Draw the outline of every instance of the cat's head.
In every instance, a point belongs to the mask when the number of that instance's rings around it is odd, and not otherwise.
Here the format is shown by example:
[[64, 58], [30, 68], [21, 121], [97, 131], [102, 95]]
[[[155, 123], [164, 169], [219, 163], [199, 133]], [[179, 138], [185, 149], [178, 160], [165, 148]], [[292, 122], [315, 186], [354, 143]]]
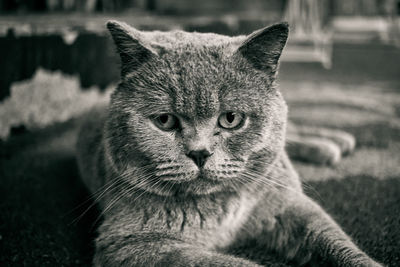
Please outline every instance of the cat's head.
[[271, 26], [257, 31], [247, 36], [230, 37], [214, 34], [191, 33], [179, 31], [171, 32], [141, 32], [123, 23], [111, 21], [107, 24], [121, 58], [121, 82], [112, 96], [108, 121], [106, 128], [106, 151], [115, 172], [135, 186], [158, 194], [167, 195], [179, 193], [205, 194], [223, 190], [234, 190], [260, 178], [283, 149], [287, 111], [286, 105], [275, 84], [279, 58], [288, 36], [288, 26], [284, 23]]

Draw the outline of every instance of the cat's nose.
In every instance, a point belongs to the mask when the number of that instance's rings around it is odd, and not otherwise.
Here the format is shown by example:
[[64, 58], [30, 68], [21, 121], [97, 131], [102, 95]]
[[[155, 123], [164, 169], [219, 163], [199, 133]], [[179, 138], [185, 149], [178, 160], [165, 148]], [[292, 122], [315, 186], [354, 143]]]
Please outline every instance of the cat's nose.
[[210, 153], [208, 150], [202, 149], [204, 150], [199, 150], [191, 151], [186, 155], [191, 158], [199, 168], [203, 167], [207, 159], [211, 154]]

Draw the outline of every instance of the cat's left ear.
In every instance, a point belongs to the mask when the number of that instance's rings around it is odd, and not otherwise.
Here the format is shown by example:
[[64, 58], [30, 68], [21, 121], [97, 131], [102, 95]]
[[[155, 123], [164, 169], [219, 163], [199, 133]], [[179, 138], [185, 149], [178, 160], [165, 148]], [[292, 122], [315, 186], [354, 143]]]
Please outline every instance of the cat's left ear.
[[107, 28], [111, 34], [121, 59], [121, 63], [122, 75], [129, 71], [134, 70], [138, 68], [145, 62], [152, 58], [157, 56], [157, 52], [145, 41], [140, 31], [137, 30], [125, 23], [117, 21], [112, 20], [107, 22]]
[[288, 25], [285, 21], [284, 23], [275, 24], [269, 27], [264, 28], [256, 31], [249, 35], [245, 41], [241, 44], [237, 51], [242, 56], [257, 69], [269, 73], [275, 73], [277, 69], [279, 59], [281, 55], [283, 49], [287, 41], [289, 29]]

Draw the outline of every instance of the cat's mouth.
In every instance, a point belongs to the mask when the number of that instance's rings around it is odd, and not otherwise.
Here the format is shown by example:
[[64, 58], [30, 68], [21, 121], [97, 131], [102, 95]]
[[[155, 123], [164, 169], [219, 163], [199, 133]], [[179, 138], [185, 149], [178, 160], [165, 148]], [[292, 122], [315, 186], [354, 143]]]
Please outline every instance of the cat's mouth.
[[229, 181], [229, 180], [237, 178], [243, 170], [246, 162], [242, 159], [224, 159], [217, 163], [214, 161], [204, 166], [199, 167], [194, 164], [183, 164], [177, 161], [168, 160], [166, 161], [158, 162], [153, 172], [157, 179], [163, 182], [167, 182], [177, 184], [188, 182], [208, 182], [212, 184]]
[[229, 180], [234, 179], [238, 176], [239, 171], [223, 171], [203, 169], [199, 169], [198, 171], [193, 171], [182, 173], [171, 174], [165, 175], [159, 175], [159, 179], [165, 182], [168, 182], [176, 184], [180, 184], [190, 182], [209, 182], [210, 184], [214, 184]]
[[185, 172], [163, 173], [156, 173], [156, 179], [151, 179], [148, 183], [141, 185], [142, 189], [163, 196], [171, 196], [183, 194], [203, 195], [221, 191], [227, 190], [231, 184], [235, 184], [229, 179], [235, 179], [234, 173], [230, 172], [231, 176], [228, 176], [229, 171], [222, 171], [203, 169], [198, 169]]
[[190, 194], [197, 195], [204, 195], [223, 190], [223, 182], [217, 181], [199, 173], [197, 175], [190, 178], [177, 180], [176, 179], [172, 180], [167, 180], [164, 182], [170, 186], [162, 186], [169, 189], [167, 191], [159, 192], [163, 195], [170, 196], [183, 194], [184, 195]]
[[194, 171], [177, 173], [165, 175], [160, 175], [158, 176], [162, 181], [169, 182], [177, 184], [188, 182], [190, 182], [200, 180], [205, 180], [203, 181], [209, 180], [210, 182], [213, 180], [211, 176], [210, 178], [206, 171], [202, 170], [197, 170], [199, 171]]
[[151, 183], [153, 185], [145, 189], [152, 190], [159, 195], [170, 196], [182, 194], [190, 194], [201, 195], [228, 189], [235, 186], [237, 184], [238, 178], [243, 170], [243, 166], [242, 162], [227, 160], [222, 163], [207, 167], [207, 166], [199, 168], [197, 167], [183, 165], [172, 162], [175, 164], [167, 163], [158, 164], [157, 166], [152, 172], [155, 176]]

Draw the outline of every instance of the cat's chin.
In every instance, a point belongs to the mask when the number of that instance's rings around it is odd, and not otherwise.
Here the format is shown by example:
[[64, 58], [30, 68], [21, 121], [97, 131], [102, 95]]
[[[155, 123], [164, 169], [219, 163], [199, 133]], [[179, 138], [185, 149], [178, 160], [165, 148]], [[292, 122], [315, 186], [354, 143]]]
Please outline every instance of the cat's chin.
[[163, 179], [159, 186], [146, 188], [145, 190], [151, 193], [156, 194], [162, 196], [170, 197], [182, 195], [204, 195], [213, 194], [218, 192], [233, 191], [227, 187], [228, 181], [222, 181], [216, 177], [214, 177], [200, 172], [195, 175], [187, 177], [180, 179], [175, 178], [173, 179]]
[[221, 183], [217, 183], [214, 181], [202, 178], [200, 178], [192, 181], [188, 183], [180, 184], [175, 188], [178, 190], [176, 190], [174, 195], [196, 195], [200, 196], [203, 195], [207, 195], [219, 192], [226, 191], [225, 186]]

